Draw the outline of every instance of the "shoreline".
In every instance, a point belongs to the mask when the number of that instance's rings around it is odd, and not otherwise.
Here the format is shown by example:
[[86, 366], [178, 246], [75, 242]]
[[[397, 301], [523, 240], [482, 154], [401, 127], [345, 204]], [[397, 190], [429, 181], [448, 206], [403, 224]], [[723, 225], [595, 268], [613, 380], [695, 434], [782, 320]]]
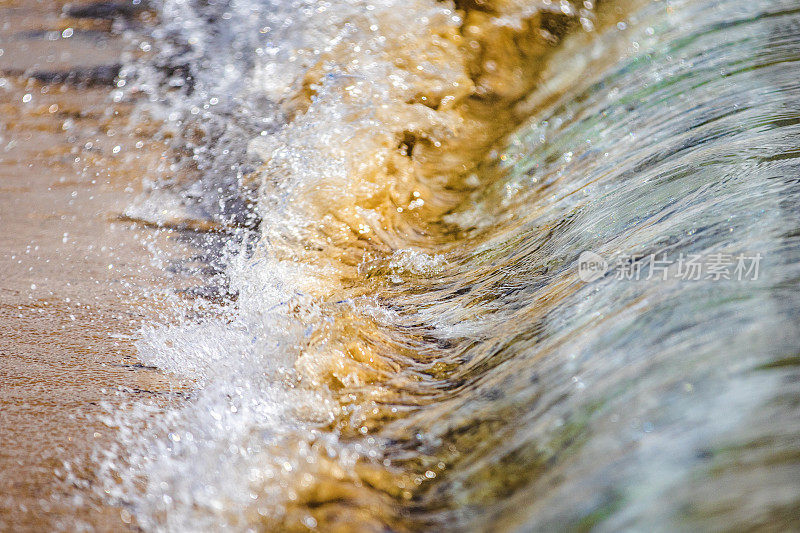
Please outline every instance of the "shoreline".
[[100, 530], [136, 529], [127, 510], [110, 506], [93, 492], [93, 454], [115, 438], [113, 430], [99, 421], [109, 404], [119, 408], [142, 397], [169, 397], [182, 386], [163, 372], [139, 364], [132, 339], [142, 322], [159, 319], [158, 292], [175, 285], [175, 276], [155, 267], [147, 243], [157, 242], [160, 249], [180, 255], [182, 249], [175, 232], [158, 232], [119, 218], [141, 185], [141, 170], [161, 155], [135, 146], [135, 139], [124, 132], [127, 104], [111, 104], [109, 80], [94, 76], [119, 64], [125, 45], [121, 37], [111, 32], [111, 20], [62, 17], [62, 2], [42, 4], [27, 0], [3, 7], [10, 21], [0, 32], [4, 53], [0, 58], [0, 145], [5, 149], [0, 152], [0, 269], [3, 273], [0, 300], [0, 466], [0, 529], [17, 531], [85, 527]]

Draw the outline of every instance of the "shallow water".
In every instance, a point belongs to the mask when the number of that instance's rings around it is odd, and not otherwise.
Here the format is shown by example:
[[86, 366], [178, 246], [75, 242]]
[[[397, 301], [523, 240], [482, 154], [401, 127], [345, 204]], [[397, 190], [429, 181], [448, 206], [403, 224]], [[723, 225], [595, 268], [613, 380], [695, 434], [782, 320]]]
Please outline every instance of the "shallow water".
[[[138, 363], [132, 337], [143, 322], [159, 315], [158, 296], [179, 285], [167, 271], [152, 264], [148, 244], [178, 257], [181, 246], [170, 232], [137, 227], [118, 218], [141, 188], [141, 167], [162, 154], [150, 149], [151, 139], [125, 135], [129, 104], [112, 105], [107, 98], [114, 70], [126, 43], [108, 21], [62, 16], [62, 3], [21, 1], [0, 5], [0, 531], [34, 531], [75, 530], [86, 523], [101, 531], [125, 527], [120, 511], [93, 496], [87, 486], [94, 478], [89, 458], [93, 448], [114, 439], [114, 432], [97, 420], [106, 405], [118, 406], [137, 397], [170, 394], [169, 378]], [[82, 484], [68, 478], [68, 471], [82, 476]]]
[[[557, 47], [538, 54], [535, 42], [523, 58], [532, 72], [499, 62], [475, 74], [470, 54], [459, 55], [472, 30], [493, 46], [525, 42], [519, 36], [548, 26], [529, 11], [511, 6], [502, 21], [481, 26], [485, 11], [468, 8], [466, 14], [436, 3], [262, 3], [250, 0], [216, 4], [165, 3], [157, 56], [128, 66], [129, 93], [150, 95], [142, 111], [160, 116], [187, 154], [180, 162], [192, 178], [158, 180], [128, 216], [187, 220], [229, 227], [228, 245], [212, 249], [225, 263], [223, 302], [197, 304], [205, 317], [144, 329], [138, 345], [141, 361], [194, 381], [194, 395], [165, 410], [139, 405], [140, 416], [112, 414], [108, 424], [120, 427], [118, 456], [108, 455], [105, 490], [148, 530], [209, 529], [221, 522], [235, 529], [480, 530], [658, 530], [789, 529], [800, 526], [800, 419], [798, 415], [798, 193], [800, 121], [800, 9], [791, 1], [654, 2], [578, 13], [574, 6], [556, 9], [581, 19]], [[607, 262], [600, 271], [580, 270], [578, 257], [588, 249]]]

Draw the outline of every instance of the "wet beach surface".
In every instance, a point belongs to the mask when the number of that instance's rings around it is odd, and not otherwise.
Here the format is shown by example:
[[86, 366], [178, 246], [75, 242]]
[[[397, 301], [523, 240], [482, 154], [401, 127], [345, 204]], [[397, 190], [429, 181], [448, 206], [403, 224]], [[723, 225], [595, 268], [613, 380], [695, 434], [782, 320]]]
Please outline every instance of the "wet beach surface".
[[112, 431], [96, 420], [104, 403], [119, 405], [141, 396], [168, 396], [176, 392], [167, 376], [138, 362], [130, 337], [144, 320], [154, 318], [158, 291], [174, 283], [168, 272], [153, 265], [148, 243], [173, 252], [181, 248], [172, 233], [160, 234], [119, 218], [141, 186], [143, 168], [156, 163], [161, 154], [136, 146], [137, 139], [125, 133], [123, 116], [129, 109], [109, 97], [125, 45], [118, 32], [112, 31], [114, 10], [105, 3], [76, 13], [97, 17], [64, 17], [64, 3], [25, 1], [0, 3], [0, 238], [0, 494], [0, 530], [49, 530], [87, 525], [103, 531], [131, 527], [130, 513], [99, 501], [90, 485], [76, 482], [72, 474], [91, 484], [90, 454], [110, 438]]

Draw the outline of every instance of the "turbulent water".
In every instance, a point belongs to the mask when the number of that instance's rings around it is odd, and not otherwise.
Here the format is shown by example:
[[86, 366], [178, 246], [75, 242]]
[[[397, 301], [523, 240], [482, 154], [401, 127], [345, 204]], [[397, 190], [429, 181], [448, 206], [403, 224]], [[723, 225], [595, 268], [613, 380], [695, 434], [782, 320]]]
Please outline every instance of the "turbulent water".
[[321, 530], [782, 530], [800, 527], [800, 437], [798, 349], [800, 330], [800, 6], [792, 0], [686, 0], [633, 3], [499, 2], [234, 0], [213, 2], [166, 1], [160, 8], [160, 26], [138, 46], [159, 52], [128, 67], [122, 97], [140, 96], [143, 113], [159, 116], [182, 153], [128, 215], [224, 229], [223, 247], [208, 245], [222, 263], [214, 303], [201, 303], [185, 320], [144, 330], [138, 347], [142, 361], [193, 381], [191, 397], [166, 407], [139, 406], [110, 423], [120, 426], [120, 449], [106, 452], [107, 492], [147, 530], [250, 529]]

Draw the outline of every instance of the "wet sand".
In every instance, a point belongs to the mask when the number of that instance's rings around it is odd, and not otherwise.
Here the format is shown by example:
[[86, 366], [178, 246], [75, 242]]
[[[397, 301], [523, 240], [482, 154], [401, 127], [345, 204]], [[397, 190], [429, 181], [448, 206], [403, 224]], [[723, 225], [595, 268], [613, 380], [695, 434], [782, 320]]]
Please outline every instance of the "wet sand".
[[72, 466], [74, 474], [91, 482], [90, 451], [112, 435], [112, 430], [96, 421], [103, 401], [116, 405], [146, 395], [162, 395], [171, 389], [168, 377], [138, 364], [130, 337], [143, 319], [155, 316], [152, 292], [175, 283], [168, 273], [152, 265], [146, 243], [157, 239], [159, 246], [180, 253], [173, 234], [135, 226], [118, 218], [140, 188], [141, 170], [161, 156], [158, 152], [135, 146], [136, 139], [122, 132], [125, 105], [111, 103], [109, 73], [115, 72], [125, 44], [111, 33], [111, 20], [61, 17], [63, 5], [57, 2], [26, 2], [0, 4], [3, 21], [0, 35], [0, 229], [0, 441], [0, 531], [71, 529], [84, 525], [104, 531], [130, 527], [131, 517], [125, 510], [109, 507], [92, 494], [93, 487], [69, 482], [65, 462]]

